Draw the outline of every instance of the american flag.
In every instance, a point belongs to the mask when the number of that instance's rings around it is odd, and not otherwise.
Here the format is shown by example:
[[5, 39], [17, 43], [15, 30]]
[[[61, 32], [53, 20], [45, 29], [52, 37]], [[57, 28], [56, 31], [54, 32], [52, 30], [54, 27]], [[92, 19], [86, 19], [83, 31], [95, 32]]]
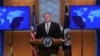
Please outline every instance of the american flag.
[[[33, 6], [33, 11], [32, 16], [32, 20], [31, 33], [31, 40], [29, 41], [34, 41], [36, 38], [37, 24], [37, 18], [36, 9], [34, 5]], [[33, 48], [32, 53], [33, 51], [33, 56], [40, 56], [38, 54], [38, 50], [36, 46], [32, 46]]]

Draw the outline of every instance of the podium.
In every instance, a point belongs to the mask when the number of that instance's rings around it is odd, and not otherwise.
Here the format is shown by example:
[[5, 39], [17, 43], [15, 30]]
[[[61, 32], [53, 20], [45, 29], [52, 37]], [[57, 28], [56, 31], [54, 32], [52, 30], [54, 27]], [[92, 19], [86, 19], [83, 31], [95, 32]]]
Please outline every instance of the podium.
[[[59, 47], [60, 46], [64, 44], [64, 40], [60, 39], [52, 39], [53, 43], [53, 45], [49, 48], [43, 47], [42, 40], [44, 39], [37, 39], [35, 40], [30, 42], [30, 43], [32, 46], [36, 46], [39, 47], [39, 56], [55, 56], [54, 53], [57, 53], [58, 53]], [[57, 55], [58, 55], [59, 54], [57, 54]]]

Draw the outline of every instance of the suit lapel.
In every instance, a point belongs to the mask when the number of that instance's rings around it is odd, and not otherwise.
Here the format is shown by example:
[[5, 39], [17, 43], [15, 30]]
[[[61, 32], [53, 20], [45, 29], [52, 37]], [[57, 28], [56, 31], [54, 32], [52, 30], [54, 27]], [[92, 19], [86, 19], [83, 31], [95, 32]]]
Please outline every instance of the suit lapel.
[[45, 28], [45, 22], [43, 25], [43, 30], [45, 34], [47, 34]]

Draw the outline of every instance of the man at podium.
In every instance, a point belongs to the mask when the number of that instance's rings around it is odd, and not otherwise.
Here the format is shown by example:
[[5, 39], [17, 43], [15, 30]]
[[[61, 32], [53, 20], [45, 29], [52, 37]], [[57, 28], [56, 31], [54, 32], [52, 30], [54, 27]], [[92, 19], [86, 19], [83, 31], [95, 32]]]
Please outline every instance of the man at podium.
[[[61, 36], [61, 31], [59, 26], [60, 25], [56, 23], [51, 21], [51, 14], [47, 12], [45, 13], [44, 14], [44, 22], [42, 24], [38, 25], [38, 27], [36, 37], [38, 39], [43, 39], [45, 37], [52, 37], [52, 39], [60, 38]], [[42, 47], [38, 47], [39, 51], [39, 55], [42, 56], [45, 54], [45, 56], [50, 56], [52, 54], [56, 54], [57, 56], [58, 52], [57, 50], [59, 49], [59, 46], [53, 46], [49, 48], [48, 48], [41, 46]], [[42, 49], [43, 50], [46, 52], [43, 53], [40, 53]], [[49, 53], [44, 53], [47, 52]], [[49, 52], [47, 51], [51, 51]]]

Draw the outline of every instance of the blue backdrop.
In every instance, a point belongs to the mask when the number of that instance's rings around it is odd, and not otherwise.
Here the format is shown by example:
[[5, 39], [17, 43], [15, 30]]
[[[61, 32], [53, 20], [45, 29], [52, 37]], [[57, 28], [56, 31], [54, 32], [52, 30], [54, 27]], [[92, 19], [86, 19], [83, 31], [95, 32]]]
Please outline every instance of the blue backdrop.
[[[100, 29], [98, 30], [97, 31], [97, 56], [100, 56], [99, 52], [100, 54]], [[100, 0], [96, 0], [96, 5], [100, 5]]]
[[[4, 56], [4, 42], [3, 39], [4, 41], [3, 37], [4, 39], [3, 32], [4, 31], [0, 31], [0, 56]], [[3, 6], [3, 0], [0, 0], [0, 6]]]

